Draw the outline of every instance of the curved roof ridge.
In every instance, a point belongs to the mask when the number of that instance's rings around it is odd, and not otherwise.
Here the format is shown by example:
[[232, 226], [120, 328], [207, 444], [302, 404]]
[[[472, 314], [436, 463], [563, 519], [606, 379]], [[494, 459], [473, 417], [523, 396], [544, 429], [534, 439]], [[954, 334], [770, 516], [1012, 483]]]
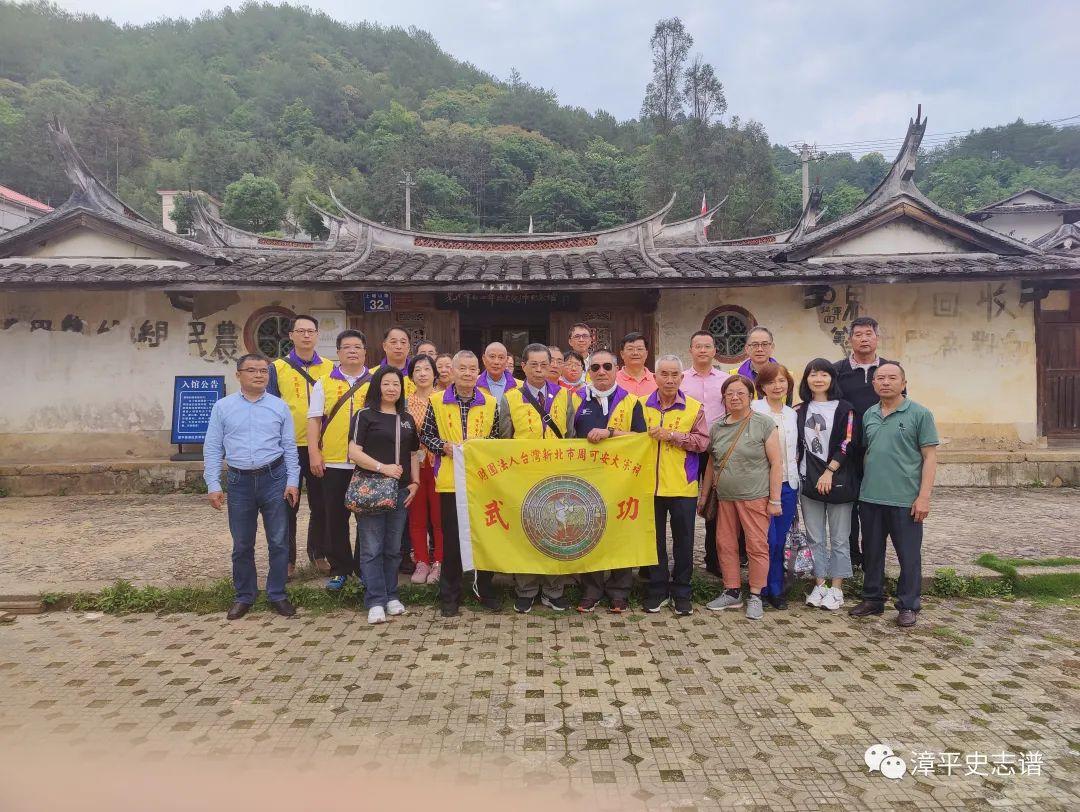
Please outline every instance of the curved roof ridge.
[[65, 174], [77, 192], [81, 194], [81, 202], [86, 208], [104, 210], [151, 226], [155, 225], [99, 181], [86, 164], [74, 144], [67, 130], [56, 116], [52, 121], [47, 123], [47, 130], [59, 155]]

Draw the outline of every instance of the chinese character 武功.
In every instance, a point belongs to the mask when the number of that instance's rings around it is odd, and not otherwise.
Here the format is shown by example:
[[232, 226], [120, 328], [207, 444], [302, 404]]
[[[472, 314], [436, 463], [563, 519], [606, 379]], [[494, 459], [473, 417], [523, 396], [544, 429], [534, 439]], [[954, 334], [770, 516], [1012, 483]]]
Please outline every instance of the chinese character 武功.
[[618, 502], [618, 512], [617, 519], [621, 519], [637, 520], [639, 509], [640, 504], [638, 499], [633, 497], [629, 497]]
[[493, 500], [484, 506], [485, 514], [485, 526], [491, 527], [496, 524], [502, 526], [504, 530], [509, 530], [509, 526], [505, 521], [501, 515], [501, 510], [502, 500]]

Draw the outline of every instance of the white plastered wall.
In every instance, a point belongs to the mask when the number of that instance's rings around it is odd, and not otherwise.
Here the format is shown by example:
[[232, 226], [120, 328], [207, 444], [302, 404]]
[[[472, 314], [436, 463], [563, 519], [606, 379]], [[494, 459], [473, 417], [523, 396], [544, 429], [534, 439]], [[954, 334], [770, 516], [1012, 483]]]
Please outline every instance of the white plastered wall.
[[805, 286], [791, 285], [662, 291], [658, 311], [659, 353], [677, 353], [687, 361], [690, 333], [702, 328], [707, 313], [724, 304], [746, 308], [758, 323], [769, 327], [776, 334], [776, 356], [798, 379], [807, 361], [819, 356], [838, 361], [846, 352], [834, 340], [833, 331], [842, 330], [853, 316], [846, 303], [850, 295], [859, 301], [858, 314], [876, 317], [881, 327], [880, 355], [901, 362], [907, 369], [910, 395], [933, 411], [945, 442], [954, 448], [1011, 448], [1036, 443], [1037, 407], [1034, 307], [1019, 304], [1020, 284], [1009, 282], [832, 285], [831, 302], [816, 309], [804, 309]]

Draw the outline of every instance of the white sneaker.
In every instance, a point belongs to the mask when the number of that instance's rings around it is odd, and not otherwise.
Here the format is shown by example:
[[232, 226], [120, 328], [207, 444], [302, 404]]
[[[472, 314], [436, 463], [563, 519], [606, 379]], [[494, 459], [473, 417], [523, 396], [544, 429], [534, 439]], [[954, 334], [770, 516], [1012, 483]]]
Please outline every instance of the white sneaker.
[[368, 614], [368, 624], [378, 624], [386, 622], [386, 613], [382, 606], [374, 606], [369, 609]]
[[835, 588], [829, 588], [826, 592], [820, 603], [821, 608], [833, 611], [839, 610], [844, 604], [844, 597], [841, 589]]
[[818, 608], [822, 606], [823, 599], [825, 598], [829, 590], [824, 585], [815, 585], [812, 591], [805, 600], [806, 605]]
[[398, 600], [390, 600], [386, 607], [386, 613], [390, 616], [398, 616], [406, 613], [406, 607]]

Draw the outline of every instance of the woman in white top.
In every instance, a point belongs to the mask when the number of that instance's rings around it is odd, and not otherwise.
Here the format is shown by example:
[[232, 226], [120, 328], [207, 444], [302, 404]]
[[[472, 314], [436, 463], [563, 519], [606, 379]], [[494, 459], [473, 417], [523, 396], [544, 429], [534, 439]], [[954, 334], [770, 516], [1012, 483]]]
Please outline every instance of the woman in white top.
[[781, 491], [782, 514], [771, 518], [768, 539], [770, 563], [766, 587], [762, 591], [762, 596], [774, 609], [786, 609], [784, 553], [787, 535], [797, 513], [799, 480], [796, 458], [797, 438], [796, 412], [791, 406], [794, 381], [786, 367], [774, 362], [768, 362], [758, 373], [756, 380], [758, 399], [750, 404], [753, 410], [772, 418], [778, 429], [781, 457], [784, 461], [784, 479]]
[[858, 495], [858, 478], [854, 470], [861, 427], [859, 417], [849, 402], [843, 399], [834, 365], [825, 358], [817, 358], [807, 363], [799, 389], [801, 402], [797, 410], [799, 471], [803, 482], [801, 502], [805, 529], [813, 554], [816, 585], [806, 601], [808, 605], [836, 611], [843, 605], [842, 579], [852, 576], [849, 539], [852, 505]]

